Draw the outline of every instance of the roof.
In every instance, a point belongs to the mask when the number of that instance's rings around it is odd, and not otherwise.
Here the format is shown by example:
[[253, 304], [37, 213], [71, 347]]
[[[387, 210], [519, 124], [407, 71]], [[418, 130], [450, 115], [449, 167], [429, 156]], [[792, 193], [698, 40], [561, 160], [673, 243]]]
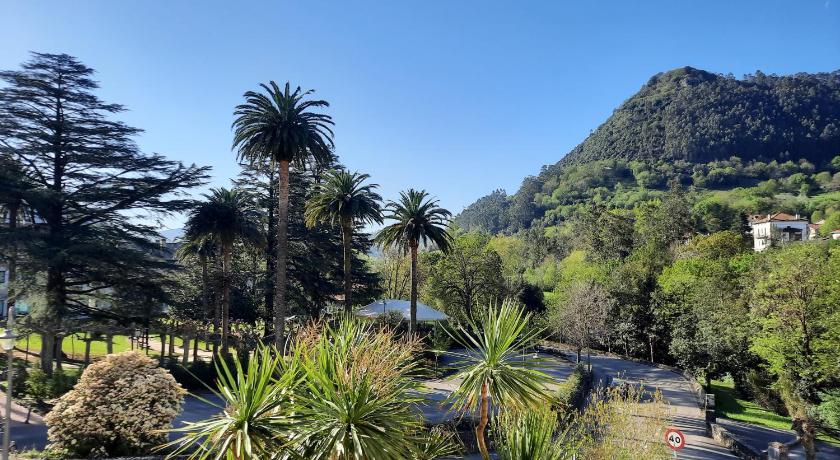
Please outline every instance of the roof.
[[837, 230], [834, 230], [830, 233], [833, 234], [840, 234], [840, 229], [835, 229]]
[[[410, 319], [410, 301], [402, 300], [387, 299], [375, 301], [356, 312], [356, 315], [370, 318], [374, 318], [386, 312], [395, 311], [401, 313], [404, 319]], [[449, 317], [443, 313], [427, 305], [417, 302], [417, 321], [446, 321]]]
[[750, 216], [749, 220], [753, 223], [763, 223], [777, 221], [807, 221], [807, 219], [803, 218], [798, 215], [794, 216], [789, 214], [780, 212], [780, 213], [771, 214], [763, 215], [756, 215]]

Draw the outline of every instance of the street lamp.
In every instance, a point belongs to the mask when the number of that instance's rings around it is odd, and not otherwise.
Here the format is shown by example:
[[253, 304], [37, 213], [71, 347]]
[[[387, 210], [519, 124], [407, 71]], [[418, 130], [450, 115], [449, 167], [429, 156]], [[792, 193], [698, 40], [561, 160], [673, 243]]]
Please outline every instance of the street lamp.
[[7, 329], [0, 329], [0, 345], [7, 353], [8, 360], [7, 369], [7, 392], [5, 404], [4, 431], [3, 435], [2, 460], [8, 460], [10, 456], [10, 439], [12, 398], [13, 372], [13, 350], [15, 345], [16, 337], [14, 334], [14, 306], [12, 305], [8, 310]]

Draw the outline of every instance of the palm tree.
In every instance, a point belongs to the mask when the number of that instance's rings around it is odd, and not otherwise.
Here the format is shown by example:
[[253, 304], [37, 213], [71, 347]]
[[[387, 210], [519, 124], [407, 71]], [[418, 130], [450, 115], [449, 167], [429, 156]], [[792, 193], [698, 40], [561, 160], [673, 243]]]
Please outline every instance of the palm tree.
[[238, 150], [238, 159], [252, 164], [270, 164], [276, 166], [279, 174], [278, 189], [276, 277], [274, 311], [275, 345], [282, 350], [284, 339], [285, 318], [287, 311], [286, 301], [287, 281], [287, 261], [288, 245], [287, 236], [289, 193], [289, 168], [292, 163], [303, 168], [307, 160], [314, 159], [317, 164], [322, 165], [332, 161], [333, 135], [331, 128], [333, 124], [331, 116], [310, 110], [329, 106], [327, 101], [306, 99], [313, 91], [302, 91], [299, 86], [292, 92], [287, 81], [284, 91], [272, 80], [269, 85], [261, 84], [264, 93], [249, 91], [244, 94], [245, 103], [236, 106], [235, 113], [233, 147]]
[[380, 204], [381, 196], [374, 192], [378, 184], [363, 184], [370, 176], [366, 174], [353, 173], [343, 170], [328, 171], [324, 176], [324, 181], [318, 185], [316, 192], [306, 205], [305, 217], [307, 226], [312, 227], [319, 223], [328, 223], [332, 225], [340, 225], [342, 237], [344, 265], [344, 289], [345, 311], [349, 315], [352, 310], [351, 292], [352, 288], [351, 270], [353, 229], [357, 223], [382, 223], [383, 219]]
[[219, 247], [222, 257], [223, 288], [221, 345], [223, 354], [227, 354], [230, 307], [230, 272], [233, 247], [238, 240], [253, 244], [261, 244], [263, 238], [260, 232], [257, 215], [250, 196], [242, 191], [235, 189], [211, 189], [210, 195], [204, 195], [206, 201], [202, 202], [192, 210], [186, 224], [185, 236], [187, 240], [197, 240], [202, 239], [211, 240]]
[[447, 229], [448, 224], [451, 214], [448, 210], [438, 207], [438, 200], [431, 199], [425, 190], [410, 189], [400, 194], [399, 202], [390, 201], [385, 208], [389, 213], [386, 217], [396, 222], [382, 229], [375, 239], [384, 246], [391, 246], [400, 248], [405, 252], [410, 252], [411, 258], [410, 320], [410, 333], [416, 332], [417, 312], [417, 253], [421, 242], [425, 245], [430, 242], [435, 244], [441, 251], [448, 252], [452, 244], [452, 238]]
[[[184, 243], [178, 250], [176, 254], [177, 258], [181, 261], [194, 257], [198, 257], [202, 272], [202, 310], [204, 315], [209, 314], [209, 279], [208, 260], [216, 257], [217, 249], [214, 239], [203, 235], [185, 235]], [[218, 307], [217, 301], [213, 317], [213, 333], [218, 335], [221, 313]], [[214, 342], [214, 355], [216, 352], [217, 344]]]
[[475, 432], [479, 448], [485, 460], [490, 458], [485, 439], [485, 430], [488, 424], [490, 399], [498, 407], [507, 406], [517, 409], [535, 408], [547, 399], [545, 385], [552, 379], [534, 368], [542, 361], [538, 359], [522, 360], [521, 353], [537, 343], [541, 331], [528, 329], [532, 317], [508, 299], [499, 307], [491, 306], [478, 324], [470, 322], [468, 330], [462, 327], [448, 332], [457, 343], [467, 351], [461, 352], [446, 352], [461, 359], [454, 367], [462, 369], [454, 378], [462, 380], [459, 386], [448, 399], [456, 407], [478, 411], [479, 417]]

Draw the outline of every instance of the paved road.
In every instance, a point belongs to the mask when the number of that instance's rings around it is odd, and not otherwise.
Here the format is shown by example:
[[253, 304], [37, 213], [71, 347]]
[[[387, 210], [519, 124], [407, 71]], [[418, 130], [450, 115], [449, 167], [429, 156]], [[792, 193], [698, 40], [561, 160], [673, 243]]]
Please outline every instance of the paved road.
[[[784, 442], [788, 443], [796, 439], [796, 435], [794, 431], [790, 430], [776, 429], [754, 425], [723, 418], [718, 418], [717, 422], [741, 440], [757, 450], [764, 450], [772, 442]], [[817, 441], [817, 458], [821, 460], [840, 459], [840, 447], [823, 442]], [[790, 451], [790, 460], [805, 460], [805, 455], [804, 450], [801, 445], [797, 445]]]
[[[727, 449], [719, 445], [711, 438], [706, 436], [704, 415], [697, 405], [696, 398], [689, 383], [681, 376], [674, 372], [610, 356], [592, 354], [591, 360], [596, 379], [620, 378], [630, 382], [643, 384], [649, 389], [659, 388], [672, 409], [673, 422], [686, 436], [686, 446], [678, 455], [679, 459], [706, 460], [731, 459], [738, 458]], [[573, 354], [569, 352], [568, 357], [573, 359]]]

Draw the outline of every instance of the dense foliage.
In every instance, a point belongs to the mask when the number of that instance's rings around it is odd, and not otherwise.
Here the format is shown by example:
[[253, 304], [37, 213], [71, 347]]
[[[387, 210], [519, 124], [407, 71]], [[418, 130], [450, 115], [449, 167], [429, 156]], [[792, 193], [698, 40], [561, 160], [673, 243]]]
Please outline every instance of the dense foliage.
[[614, 111], [610, 118], [569, 154], [561, 163], [572, 163], [615, 158], [649, 161], [663, 158], [703, 163], [737, 155], [747, 160], [793, 159], [787, 156], [800, 151], [811, 162], [821, 164], [828, 161], [840, 151], [840, 72], [811, 74], [803, 73], [786, 76], [767, 75], [759, 71], [742, 79], [714, 74], [689, 67], [685, 67], [655, 75], [635, 94]]
[[207, 177], [207, 169], [170, 160], [160, 155], [143, 153], [133, 141], [142, 131], [114, 119], [124, 109], [121, 105], [103, 102], [96, 94], [99, 84], [91, 78], [95, 71], [69, 55], [33, 53], [32, 59], [22, 65], [22, 70], [0, 72], [0, 78], [6, 85], [0, 89], [0, 153], [5, 162], [16, 163], [25, 180], [17, 190], [3, 190], [4, 196], [20, 194], [31, 212], [26, 225], [3, 227], [0, 236], [3, 259], [10, 246], [26, 257], [19, 258], [21, 277], [27, 277], [43, 300], [37, 313], [30, 316], [30, 326], [43, 335], [42, 366], [47, 375], [52, 372], [52, 354], [56, 336], [64, 330], [66, 320], [73, 316], [114, 317], [114, 312], [101, 306], [136, 302], [139, 296], [162, 304], [165, 299], [163, 272], [170, 264], [155, 257], [156, 221], [160, 216], [188, 209], [192, 201], [185, 196], [186, 191], [203, 183]]
[[61, 453], [63, 457], [78, 458], [96, 458], [147, 453], [165, 441], [166, 435], [162, 430], [169, 428], [181, 409], [185, 392], [167, 371], [158, 367], [152, 359], [133, 351], [110, 355], [86, 369], [74, 389], [62, 396], [45, 419], [49, 429], [50, 450]]

